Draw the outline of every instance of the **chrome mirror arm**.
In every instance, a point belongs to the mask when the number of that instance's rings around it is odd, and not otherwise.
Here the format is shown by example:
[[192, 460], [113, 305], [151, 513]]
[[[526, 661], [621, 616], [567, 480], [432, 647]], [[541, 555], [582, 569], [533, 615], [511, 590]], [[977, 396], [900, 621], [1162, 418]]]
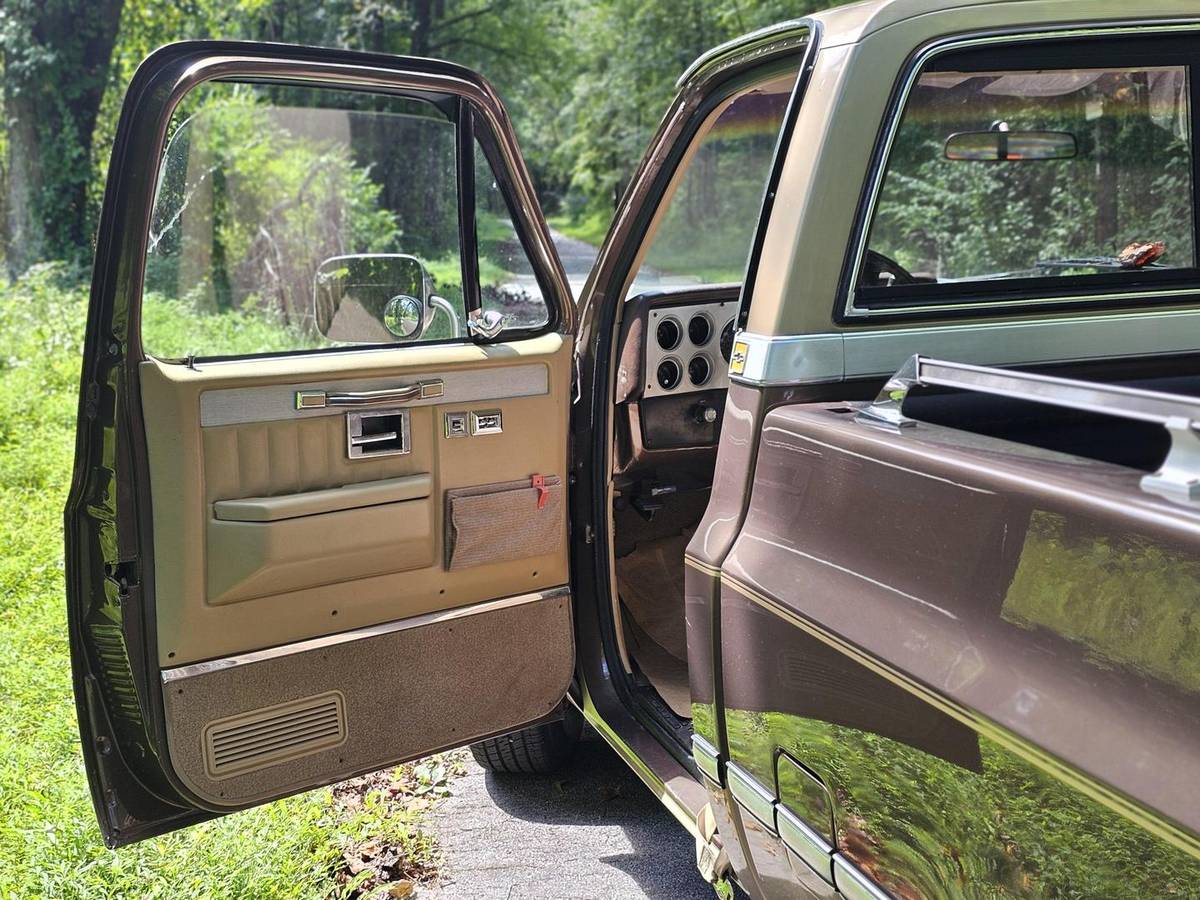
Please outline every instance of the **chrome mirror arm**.
[[507, 318], [497, 310], [487, 310], [475, 309], [469, 314], [467, 324], [468, 332], [474, 337], [478, 337], [488, 340], [494, 339], [503, 331], [507, 323]]
[[462, 327], [460, 318], [453, 306], [448, 300], [440, 296], [431, 294], [428, 298], [428, 303], [431, 311], [430, 322], [439, 310], [446, 315], [451, 325], [451, 337], [456, 339], [462, 337]]

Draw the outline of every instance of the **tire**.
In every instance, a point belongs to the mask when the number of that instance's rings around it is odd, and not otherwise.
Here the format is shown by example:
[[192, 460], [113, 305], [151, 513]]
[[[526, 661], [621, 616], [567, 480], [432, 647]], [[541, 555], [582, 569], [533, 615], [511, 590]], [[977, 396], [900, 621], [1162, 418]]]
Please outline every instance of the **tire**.
[[471, 753], [480, 766], [491, 772], [513, 774], [547, 774], [560, 770], [573, 756], [582, 732], [582, 717], [572, 704], [565, 702], [564, 717], [560, 720], [529, 727], [516, 732], [470, 744]]

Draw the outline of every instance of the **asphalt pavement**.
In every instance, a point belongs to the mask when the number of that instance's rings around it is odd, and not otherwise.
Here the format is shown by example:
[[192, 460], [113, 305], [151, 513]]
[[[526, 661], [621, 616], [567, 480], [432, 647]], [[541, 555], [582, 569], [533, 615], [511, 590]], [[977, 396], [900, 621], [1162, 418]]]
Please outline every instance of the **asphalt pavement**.
[[451, 796], [438, 807], [431, 824], [446, 855], [438, 884], [421, 890], [420, 898], [478, 900], [504, 898], [560, 900], [646, 898], [713, 900], [715, 892], [697, 873], [693, 839], [619, 758], [596, 737], [581, 744], [569, 768], [551, 777], [488, 774], [470, 759], [468, 773], [454, 780]]

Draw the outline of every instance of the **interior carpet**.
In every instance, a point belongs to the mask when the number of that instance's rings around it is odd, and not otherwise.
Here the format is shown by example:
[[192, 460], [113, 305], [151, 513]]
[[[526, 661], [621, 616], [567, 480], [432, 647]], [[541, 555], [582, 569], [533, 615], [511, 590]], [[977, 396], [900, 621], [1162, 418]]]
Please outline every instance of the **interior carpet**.
[[617, 560], [618, 588], [626, 613], [624, 624], [629, 652], [637, 666], [675, 713], [682, 718], [691, 718], [690, 692], [688, 680], [684, 599], [684, 553], [691, 531], [668, 537], [640, 542], [635, 551]]
[[652, 639], [633, 619], [626, 609], [625, 624], [628, 649], [637, 667], [676, 716], [690, 721], [692, 714], [687, 662], [671, 654], [661, 645]]

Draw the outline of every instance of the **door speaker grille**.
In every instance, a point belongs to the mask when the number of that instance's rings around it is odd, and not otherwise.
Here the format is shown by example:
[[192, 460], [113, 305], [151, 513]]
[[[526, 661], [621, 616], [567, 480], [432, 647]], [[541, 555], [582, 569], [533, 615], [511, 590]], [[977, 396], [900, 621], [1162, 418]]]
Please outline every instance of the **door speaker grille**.
[[204, 730], [205, 767], [212, 778], [223, 778], [252, 771], [339, 745], [346, 739], [346, 729], [343, 694], [334, 691], [270, 707], [262, 708], [210, 723]]

